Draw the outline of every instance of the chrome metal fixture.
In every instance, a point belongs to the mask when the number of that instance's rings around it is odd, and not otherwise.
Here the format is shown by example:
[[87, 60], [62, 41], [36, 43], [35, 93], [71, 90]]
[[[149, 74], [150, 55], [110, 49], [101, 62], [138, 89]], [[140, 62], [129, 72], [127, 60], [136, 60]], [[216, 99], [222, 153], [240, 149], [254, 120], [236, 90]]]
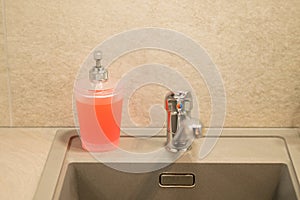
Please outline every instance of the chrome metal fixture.
[[191, 93], [188, 91], [177, 91], [175, 92], [171, 92], [166, 95], [165, 100], [165, 108], [167, 112], [167, 146], [166, 144], [167, 149], [173, 152], [181, 151], [185, 151], [189, 149], [194, 139], [202, 136], [202, 125], [198, 120], [191, 118], [191, 111], [193, 107], [193, 102]]

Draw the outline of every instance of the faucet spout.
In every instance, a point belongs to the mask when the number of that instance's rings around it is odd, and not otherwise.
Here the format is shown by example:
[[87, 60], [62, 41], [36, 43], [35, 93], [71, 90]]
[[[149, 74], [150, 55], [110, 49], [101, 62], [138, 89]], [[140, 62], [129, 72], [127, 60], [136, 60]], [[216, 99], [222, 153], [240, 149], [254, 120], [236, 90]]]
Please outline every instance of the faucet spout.
[[166, 147], [170, 152], [186, 151], [189, 149], [194, 139], [194, 138], [198, 138], [202, 136], [202, 127], [201, 123], [197, 120], [191, 118], [191, 112], [193, 105], [191, 93], [188, 91], [180, 91], [176, 92], [171, 92], [167, 94], [165, 100], [166, 104], [165, 106], [167, 113], [167, 143]]

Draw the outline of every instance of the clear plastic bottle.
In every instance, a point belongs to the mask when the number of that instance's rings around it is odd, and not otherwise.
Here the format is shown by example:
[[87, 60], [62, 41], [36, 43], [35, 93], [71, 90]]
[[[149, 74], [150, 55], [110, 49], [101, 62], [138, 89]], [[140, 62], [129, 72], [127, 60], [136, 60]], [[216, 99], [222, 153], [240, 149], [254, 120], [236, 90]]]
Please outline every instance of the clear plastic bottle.
[[107, 70], [100, 65], [101, 55], [99, 52], [95, 52], [96, 65], [89, 71], [89, 78], [78, 79], [75, 84], [74, 92], [75, 96], [78, 120], [80, 128], [80, 137], [82, 144], [82, 146], [85, 150], [94, 152], [114, 150], [119, 144], [122, 107], [123, 98], [122, 91], [115, 89], [116, 83], [109, 80]]

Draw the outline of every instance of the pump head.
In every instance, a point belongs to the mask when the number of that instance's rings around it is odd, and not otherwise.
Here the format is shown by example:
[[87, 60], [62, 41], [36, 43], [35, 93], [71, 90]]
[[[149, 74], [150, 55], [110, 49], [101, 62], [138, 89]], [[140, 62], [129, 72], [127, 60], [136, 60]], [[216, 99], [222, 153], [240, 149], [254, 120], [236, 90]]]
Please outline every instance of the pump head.
[[108, 80], [108, 71], [101, 65], [102, 53], [101, 51], [95, 51], [94, 54], [94, 58], [96, 62], [96, 65], [92, 67], [92, 68], [89, 72], [89, 78], [91, 82], [95, 83], [104, 82]]

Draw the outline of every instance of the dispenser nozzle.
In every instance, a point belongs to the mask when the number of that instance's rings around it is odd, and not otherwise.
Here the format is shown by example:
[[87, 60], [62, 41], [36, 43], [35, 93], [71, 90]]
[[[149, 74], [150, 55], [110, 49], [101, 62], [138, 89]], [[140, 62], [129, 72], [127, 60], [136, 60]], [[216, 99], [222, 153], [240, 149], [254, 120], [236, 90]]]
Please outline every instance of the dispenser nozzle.
[[94, 54], [94, 58], [96, 62], [96, 67], [100, 68], [101, 66], [102, 52], [100, 51], [95, 51]]

